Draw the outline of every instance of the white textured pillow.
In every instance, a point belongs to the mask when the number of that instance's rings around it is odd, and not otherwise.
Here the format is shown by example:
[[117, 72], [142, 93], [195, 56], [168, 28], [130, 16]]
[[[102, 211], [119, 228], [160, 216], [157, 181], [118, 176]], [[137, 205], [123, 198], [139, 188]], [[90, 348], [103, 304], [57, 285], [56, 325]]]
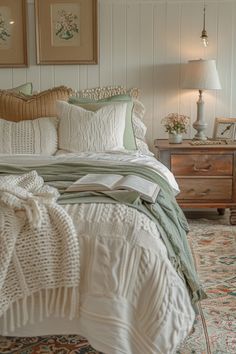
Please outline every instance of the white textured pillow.
[[94, 151], [100, 151], [113, 150], [123, 148], [123, 138], [125, 126], [125, 122], [127, 103], [116, 103], [105, 106], [95, 112], [86, 110], [79, 106], [76, 106], [63, 101], [57, 101], [57, 112], [59, 119], [59, 149], [75, 152]]
[[133, 114], [132, 118], [134, 133], [135, 137], [144, 141], [145, 141], [145, 137], [147, 129], [147, 128], [140, 118], [134, 113]]
[[0, 118], [0, 154], [34, 154], [53, 155], [57, 150], [57, 129], [58, 119], [55, 117], [51, 117], [49, 118], [41, 118], [33, 120], [25, 120], [18, 122], [11, 122]]
[[150, 151], [146, 142], [141, 139], [137, 138], [136, 137], [136, 142], [138, 151], [143, 154], [146, 155], [150, 156], [154, 156], [154, 154]]

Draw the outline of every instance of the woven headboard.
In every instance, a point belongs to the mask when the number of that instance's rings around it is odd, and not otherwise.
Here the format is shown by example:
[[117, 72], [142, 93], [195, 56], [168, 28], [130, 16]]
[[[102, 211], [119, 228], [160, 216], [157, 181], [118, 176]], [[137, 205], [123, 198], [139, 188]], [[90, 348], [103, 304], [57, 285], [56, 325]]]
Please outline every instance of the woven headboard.
[[95, 100], [107, 98], [112, 96], [125, 94], [137, 99], [139, 95], [139, 89], [133, 88], [128, 90], [120, 86], [112, 87], [100, 87], [73, 92], [73, 90], [64, 86], [60, 86], [32, 95], [24, 95], [20, 93], [16, 93], [7, 91], [0, 91], [0, 118], [12, 121], [30, 120], [42, 117], [47, 117], [56, 116], [56, 100], [68, 100], [69, 96], [74, 95], [85, 98], [93, 99]]
[[7, 119], [5, 120], [13, 121], [30, 120], [42, 117], [47, 117], [56, 116], [56, 100], [67, 100], [72, 92], [72, 90], [64, 86], [60, 86], [32, 95], [24, 95], [24, 94], [6, 91], [0, 91], [0, 118]]

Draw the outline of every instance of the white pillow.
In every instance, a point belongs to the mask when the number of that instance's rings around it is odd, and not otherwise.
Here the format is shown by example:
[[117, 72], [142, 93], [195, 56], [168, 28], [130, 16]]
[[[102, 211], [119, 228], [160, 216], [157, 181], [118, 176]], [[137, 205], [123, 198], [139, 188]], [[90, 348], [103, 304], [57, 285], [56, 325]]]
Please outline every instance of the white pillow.
[[53, 155], [57, 150], [57, 131], [58, 119], [55, 117], [44, 117], [36, 119], [32, 120], [25, 120], [18, 122], [13, 122], [2, 119], [0, 119], [0, 154], [34, 154]]
[[135, 137], [144, 141], [145, 141], [145, 137], [147, 129], [147, 128], [140, 118], [134, 113], [133, 112], [132, 118], [134, 133]]
[[[145, 107], [142, 102], [136, 99], [133, 100], [134, 104], [132, 115], [132, 119], [134, 132], [135, 138], [137, 138], [143, 140], [145, 143], [145, 137], [147, 129], [147, 128], [143, 122], [143, 120], [145, 113], [146, 112]], [[137, 140], [136, 143], [137, 145]]]
[[137, 138], [136, 137], [137, 150], [141, 153], [145, 155], [152, 156], [154, 156], [154, 154], [150, 151], [146, 142], [141, 139]]
[[135, 114], [139, 119], [143, 120], [146, 110], [144, 104], [140, 101], [136, 99], [134, 99], [133, 102], [134, 102], [133, 113], [135, 113]]
[[59, 119], [59, 149], [65, 150], [73, 152], [98, 151], [114, 150], [123, 148], [123, 138], [125, 126], [125, 122], [127, 103], [116, 103], [105, 106], [95, 112], [89, 111], [79, 106], [76, 106], [63, 101], [57, 101], [57, 112]]

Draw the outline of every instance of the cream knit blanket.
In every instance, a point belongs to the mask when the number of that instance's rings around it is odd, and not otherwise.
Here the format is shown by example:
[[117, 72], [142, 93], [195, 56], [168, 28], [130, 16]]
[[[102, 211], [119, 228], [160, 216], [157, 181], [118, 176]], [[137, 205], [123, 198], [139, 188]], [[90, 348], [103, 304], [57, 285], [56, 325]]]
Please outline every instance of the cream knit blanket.
[[73, 222], [64, 209], [56, 203], [59, 194], [57, 190], [44, 184], [43, 179], [37, 175], [36, 171], [19, 176], [6, 176], [0, 177], [0, 317], [2, 316], [6, 328], [14, 328], [25, 324], [29, 321], [34, 322], [35, 311], [34, 304], [36, 297], [40, 304], [40, 318], [53, 314], [57, 316], [67, 316], [71, 319], [78, 316], [79, 302], [79, 288], [80, 273], [79, 244]]

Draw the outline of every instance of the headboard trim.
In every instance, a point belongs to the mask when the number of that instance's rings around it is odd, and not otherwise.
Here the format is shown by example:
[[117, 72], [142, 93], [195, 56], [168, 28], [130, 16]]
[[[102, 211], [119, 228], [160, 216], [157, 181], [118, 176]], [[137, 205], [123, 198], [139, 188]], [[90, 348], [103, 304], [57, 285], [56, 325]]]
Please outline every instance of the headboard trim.
[[78, 91], [74, 91], [74, 95], [75, 95], [80, 98], [86, 98], [94, 100], [104, 99], [107, 98], [117, 95], [124, 95], [122, 94], [128, 95], [136, 99], [138, 98], [140, 93], [138, 88], [135, 88], [127, 89], [121, 86], [108, 86], [104, 87], [100, 87], [88, 89], [86, 89]]

